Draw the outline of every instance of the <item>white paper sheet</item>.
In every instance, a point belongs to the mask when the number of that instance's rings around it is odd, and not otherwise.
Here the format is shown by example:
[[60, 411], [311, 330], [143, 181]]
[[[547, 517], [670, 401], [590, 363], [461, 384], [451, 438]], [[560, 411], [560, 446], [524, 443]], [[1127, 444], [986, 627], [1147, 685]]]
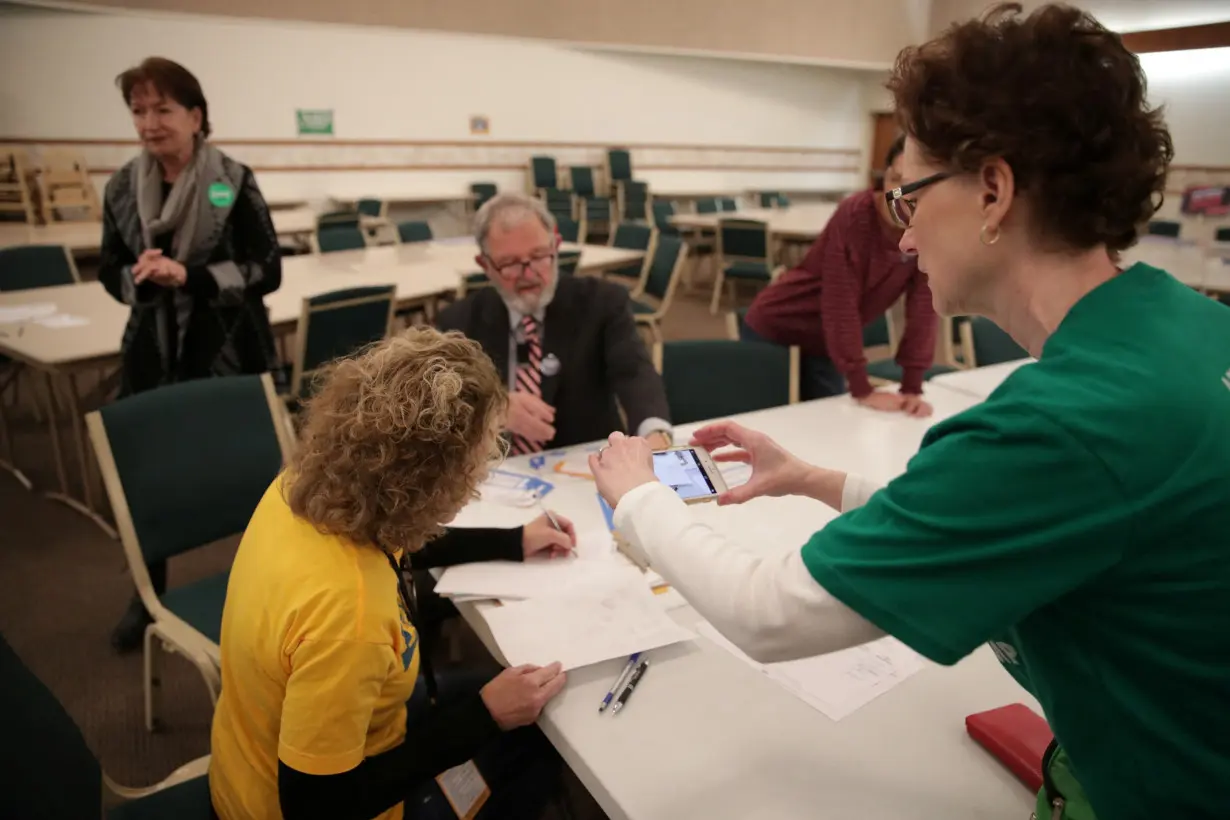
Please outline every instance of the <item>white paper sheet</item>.
[[574, 597], [549, 597], [515, 602], [486, 611], [484, 616], [497, 644], [511, 665], [529, 664], [544, 665], [557, 661], [569, 670], [691, 639], [694, 635], [671, 620], [640, 577], [633, 577], [629, 582], [605, 589], [599, 594]]
[[632, 577], [644, 587], [641, 573], [630, 565], [616, 561], [589, 560], [578, 557], [563, 557], [522, 562], [481, 562], [450, 567], [437, 579], [436, 594], [447, 597], [458, 596], [522, 600], [531, 598], [567, 596], [581, 590], [616, 587]]
[[29, 303], [16, 305], [0, 306], [0, 324], [10, 324], [31, 321], [53, 315], [56, 311], [56, 305], [52, 303]]
[[703, 623], [696, 628], [698, 633], [762, 673], [802, 700], [836, 721], [851, 714], [925, 667], [923, 659], [895, 638], [885, 637], [864, 645], [816, 657], [771, 664], [762, 664], [754, 661], [718, 632], [711, 624]]
[[58, 313], [42, 318], [34, 319], [32, 323], [51, 329], [58, 329], [85, 326], [90, 324], [89, 318], [70, 314]]

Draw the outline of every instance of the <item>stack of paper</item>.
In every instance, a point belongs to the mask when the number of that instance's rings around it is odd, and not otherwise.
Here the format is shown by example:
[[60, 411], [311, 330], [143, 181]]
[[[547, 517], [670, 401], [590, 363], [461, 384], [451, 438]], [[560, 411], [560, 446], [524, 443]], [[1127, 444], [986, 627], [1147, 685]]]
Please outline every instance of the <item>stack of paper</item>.
[[29, 303], [14, 305], [0, 306], [0, 324], [9, 324], [30, 321], [49, 317], [56, 313], [56, 305], [52, 303]]
[[640, 577], [627, 577], [624, 582], [575, 596], [569, 595], [536, 598], [507, 604], [483, 613], [493, 637], [510, 665], [532, 664], [545, 665], [558, 661], [568, 670], [692, 639], [694, 635], [671, 620]]
[[851, 714], [922, 669], [925, 663], [919, 656], [895, 638], [886, 637], [864, 645], [816, 657], [771, 664], [761, 664], [751, 659], [723, 636], [711, 624], [703, 623], [696, 629], [704, 637], [727, 650], [802, 700], [836, 721]]

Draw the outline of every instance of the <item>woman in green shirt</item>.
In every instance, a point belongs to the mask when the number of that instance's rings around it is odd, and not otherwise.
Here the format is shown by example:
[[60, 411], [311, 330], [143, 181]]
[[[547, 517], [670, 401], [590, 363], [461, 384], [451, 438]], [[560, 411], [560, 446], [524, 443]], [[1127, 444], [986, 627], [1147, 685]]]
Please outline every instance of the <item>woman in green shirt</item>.
[[803, 464], [765, 436], [726, 421], [699, 430], [693, 442], [752, 464], [752, 479], [719, 501], [733, 504], [764, 495], [804, 494], [844, 512], [800, 549], [770, 558], [746, 553], [694, 519], [674, 493], [654, 480], [647, 443], [617, 434], [590, 466], [621, 530], [705, 617], [754, 658], [777, 660], [838, 650], [889, 633], [936, 662], [951, 665], [987, 642], [1011, 674], [1039, 700], [1063, 750], [1049, 770], [1057, 792], [1039, 797], [1040, 817], [1230, 818], [1230, 355], [1230, 312], [1158, 270], [1139, 264], [1122, 271], [1117, 261], [1159, 204], [1173, 150], [1160, 110], [1148, 107], [1141, 66], [1117, 36], [1077, 9], [1052, 4], [1023, 17], [1018, 6], [999, 7], [982, 20], [953, 26], [932, 42], [902, 51], [889, 84], [906, 137], [903, 186], [885, 194], [903, 228], [902, 251], [917, 254], [940, 314], [981, 314], [994, 320], [1040, 361], [1016, 370], [987, 401], [932, 428], [905, 473], [882, 489], [856, 476]]

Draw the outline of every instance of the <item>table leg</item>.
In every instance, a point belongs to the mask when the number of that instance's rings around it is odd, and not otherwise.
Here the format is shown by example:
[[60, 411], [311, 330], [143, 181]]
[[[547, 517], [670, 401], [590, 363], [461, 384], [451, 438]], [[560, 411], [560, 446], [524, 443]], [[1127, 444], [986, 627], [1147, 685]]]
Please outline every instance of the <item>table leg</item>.
[[81, 408], [75, 377], [70, 374], [69, 379], [71, 405], [69, 409], [81, 471], [81, 479], [86, 503], [73, 497], [70, 492], [65, 459], [61, 444], [55, 403], [55, 374], [48, 372], [45, 376], [48, 422], [60, 491], [45, 493], [46, 497], [66, 505], [93, 521], [111, 539], [118, 539], [118, 532], [93, 509], [91, 504], [92, 492], [89, 485], [91, 476], [88, 470], [89, 459], [86, 453], [80, 415]]

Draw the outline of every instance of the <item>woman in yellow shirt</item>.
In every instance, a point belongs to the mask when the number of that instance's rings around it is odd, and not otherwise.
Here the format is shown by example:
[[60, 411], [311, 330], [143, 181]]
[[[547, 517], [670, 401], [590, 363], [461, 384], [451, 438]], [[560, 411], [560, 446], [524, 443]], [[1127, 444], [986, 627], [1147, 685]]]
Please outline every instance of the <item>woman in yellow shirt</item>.
[[[459, 335], [421, 329], [395, 337], [334, 365], [307, 408], [298, 454], [263, 497], [242, 539], [230, 576], [222, 626], [222, 692], [213, 721], [210, 781], [213, 809], [222, 820], [258, 818], [402, 818], [404, 801], [413, 800], [415, 818], [431, 814], [433, 777], [501, 743], [527, 744], [524, 754], [498, 755], [522, 765], [551, 754], [535, 729], [502, 734], [533, 723], [546, 702], [563, 688], [565, 678], [558, 666], [509, 668], [478, 690], [430, 705], [419, 697], [407, 708], [420, 675], [419, 640], [400, 561], [423, 547], [471, 499], [501, 449], [499, 431], [507, 403], [501, 379], [479, 346]], [[483, 771], [489, 782], [500, 774]]]

